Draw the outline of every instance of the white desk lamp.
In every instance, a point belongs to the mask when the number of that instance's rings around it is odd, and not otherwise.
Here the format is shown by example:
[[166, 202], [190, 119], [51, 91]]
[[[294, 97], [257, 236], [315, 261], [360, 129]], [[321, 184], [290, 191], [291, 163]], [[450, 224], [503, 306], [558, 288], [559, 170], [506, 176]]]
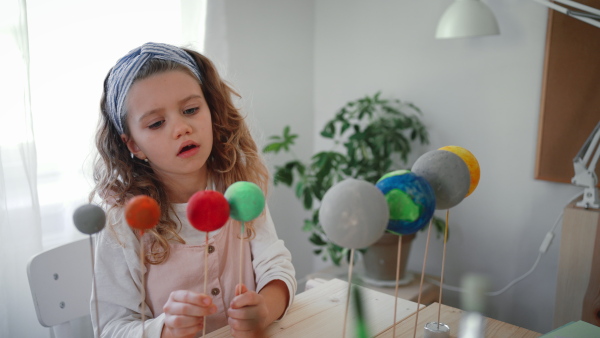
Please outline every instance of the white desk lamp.
[[[495, 35], [499, 34], [500, 32], [497, 22], [491, 10], [481, 0], [455, 0], [442, 16], [438, 24], [436, 35], [438, 39]], [[552, 2], [545, 0], [533, 0], [550, 8], [562, 13], [600, 28], [600, 10], [568, 0], [555, 0]], [[555, 4], [561, 3], [581, 11], [575, 11]]]
[[439, 21], [435, 37], [439, 39], [450, 38], [470, 37], [492, 35], [498, 35], [500, 32], [498, 24], [492, 11], [482, 2], [478, 0], [456, 0], [445, 12]]
[[581, 149], [573, 160], [575, 174], [572, 179], [572, 183], [585, 188], [582, 200], [576, 203], [578, 207], [599, 209], [600, 205], [597, 186], [598, 180], [595, 170], [600, 156], [600, 122], [599, 122], [586, 141]]

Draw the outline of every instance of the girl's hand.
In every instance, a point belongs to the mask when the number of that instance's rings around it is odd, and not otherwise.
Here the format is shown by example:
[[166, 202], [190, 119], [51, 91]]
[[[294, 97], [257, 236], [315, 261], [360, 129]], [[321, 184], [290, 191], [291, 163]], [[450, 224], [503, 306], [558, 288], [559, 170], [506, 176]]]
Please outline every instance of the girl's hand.
[[228, 323], [231, 329], [232, 336], [237, 337], [256, 337], [254, 338], [264, 337], [264, 330], [268, 323], [267, 317], [269, 312], [264, 297], [254, 291], [248, 291], [247, 287], [243, 284], [236, 285], [236, 296], [232, 301], [228, 310]]
[[193, 337], [203, 329], [203, 323], [204, 317], [216, 312], [217, 308], [212, 302], [212, 298], [206, 295], [184, 290], [179, 290], [171, 293], [168, 300], [163, 307], [163, 311], [165, 314], [164, 324], [161, 336], [162, 338], [179, 337]]

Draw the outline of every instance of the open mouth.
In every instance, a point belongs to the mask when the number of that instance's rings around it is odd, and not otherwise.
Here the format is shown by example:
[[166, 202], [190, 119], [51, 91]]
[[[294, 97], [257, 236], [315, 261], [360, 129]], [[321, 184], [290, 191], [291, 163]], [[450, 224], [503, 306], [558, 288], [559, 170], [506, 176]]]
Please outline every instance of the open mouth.
[[189, 144], [191, 145], [184, 146], [180, 151], [178, 154], [179, 155], [180, 155], [189, 151], [193, 149], [198, 148], [198, 146], [193, 144]]

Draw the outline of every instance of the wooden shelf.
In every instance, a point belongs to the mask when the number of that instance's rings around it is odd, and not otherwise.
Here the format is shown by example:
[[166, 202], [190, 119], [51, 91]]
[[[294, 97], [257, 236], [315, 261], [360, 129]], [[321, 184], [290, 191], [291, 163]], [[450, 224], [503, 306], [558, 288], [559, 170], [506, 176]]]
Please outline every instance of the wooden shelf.
[[[548, 19], [544, 69], [538, 131], [538, 140], [535, 173], [535, 178], [545, 180], [570, 184], [574, 175], [573, 160], [599, 120], [598, 108], [600, 104], [600, 86], [598, 80], [600, 69], [598, 58], [600, 54], [600, 29], [591, 25], [553, 10], [549, 10]], [[577, 0], [583, 5], [598, 7], [598, 0]], [[600, 177], [600, 165], [596, 170], [596, 174]]]

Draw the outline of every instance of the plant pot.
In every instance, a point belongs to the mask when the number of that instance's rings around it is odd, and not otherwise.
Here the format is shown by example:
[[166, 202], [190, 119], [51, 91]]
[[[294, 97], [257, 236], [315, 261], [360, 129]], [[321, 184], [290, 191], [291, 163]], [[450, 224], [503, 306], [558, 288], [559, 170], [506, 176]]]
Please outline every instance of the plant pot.
[[[386, 232], [379, 240], [369, 247], [363, 255], [364, 273], [365, 281], [372, 284], [378, 284], [383, 286], [396, 284], [396, 273], [398, 245], [398, 235], [392, 234]], [[400, 236], [402, 241], [400, 271], [398, 284], [409, 284], [413, 277], [406, 273], [406, 266], [407, 264], [412, 242], [416, 236], [415, 234]]]

